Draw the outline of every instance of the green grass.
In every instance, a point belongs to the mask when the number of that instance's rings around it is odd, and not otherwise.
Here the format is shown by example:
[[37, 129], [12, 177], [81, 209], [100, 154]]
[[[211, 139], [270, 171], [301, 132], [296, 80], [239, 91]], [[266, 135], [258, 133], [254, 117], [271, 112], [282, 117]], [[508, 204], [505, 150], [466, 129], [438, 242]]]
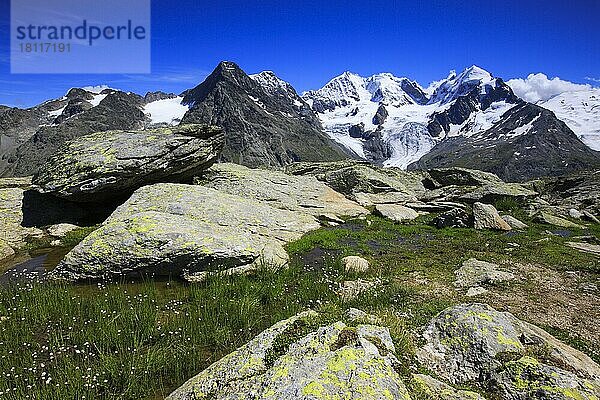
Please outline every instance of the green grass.
[[[328, 320], [340, 319], [347, 307], [355, 307], [377, 315], [390, 329], [401, 365], [398, 370], [407, 375], [414, 369], [413, 353], [418, 341], [415, 332], [442, 309], [465, 300], [455, 291], [437, 293], [434, 285], [428, 296], [409, 281], [415, 276], [428, 282], [451, 285], [455, 271], [466, 258], [474, 257], [490, 261], [516, 260], [543, 264], [557, 270], [578, 270], [596, 273], [600, 271], [599, 258], [564, 246], [565, 238], [547, 235], [545, 231], [553, 228], [526, 221], [530, 226], [527, 232], [510, 234], [469, 229], [437, 229], [426, 225], [433, 216], [424, 216], [410, 224], [395, 224], [382, 218], [370, 217], [368, 221], [354, 221], [336, 228], [324, 228], [310, 233], [287, 247], [292, 259], [290, 268], [278, 271], [265, 268], [250, 276], [212, 277], [202, 284], [187, 285], [175, 282], [150, 281], [141, 283], [82, 286], [43, 284], [14, 285], [0, 288], [0, 398], [17, 399], [65, 399], [76, 398], [159, 399], [218, 359], [240, 346], [274, 323], [310, 308], [325, 314]], [[383, 284], [352, 301], [342, 302], [335, 292], [340, 281], [358, 278], [379, 278]], [[366, 273], [347, 273], [342, 267], [340, 259], [349, 254], [365, 256], [373, 267]], [[83, 230], [74, 233], [65, 240], [74, 245], [88, 233]], [[567, 338], [572, 345], [585, 351], [591, 345], [575, 338]], [[572, 233], [600, 235], [600, 227]], [[304, 327], [298, 325], [296, 335], [304, 333]], [[510, 242], [521, 246], [508, 251]], [[289, 344], [280, 343], [280, 352]], [[537, 241], [550, 236], [550, 241]]]

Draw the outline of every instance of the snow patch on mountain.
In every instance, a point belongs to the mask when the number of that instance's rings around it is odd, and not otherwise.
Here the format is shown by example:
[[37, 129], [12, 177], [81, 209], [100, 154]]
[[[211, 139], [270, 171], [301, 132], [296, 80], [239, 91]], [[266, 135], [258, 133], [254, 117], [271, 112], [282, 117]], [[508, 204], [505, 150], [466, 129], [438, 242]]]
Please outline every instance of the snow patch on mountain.
[[149, 116], [151, 120], [151, 124], [164, 124], [175, 125], [179, 123], [188, 110], [188, 106], [182, 104], [183, 97], [176, 97], [174, 98], [164, 99], [151, 102], [145, 105], [143, 108], [144, 113]]
[[438, 103], [445, 104], [455, 100], [458, 97], [466, 94], [473, 89], [474, 86], [480, 86], [484, 94], [487, 86], [496, 86], [496, 79], [487, 71], [477, 66], [474, 65], [464, 70], [461, 74], [445, 80], [434, 91], [429, 101], [430, 104]]
[[[595, 150], [600, 151], [600, 88], [594, 88], [588, 87], [587, 90], [581, 90], [565, 92], [554, 96], [547, 100], [538, 103], [540, 106], [553, 111], [558, 118], [567, 124], [569, 127], [586, 145]], [[588, 86], [586, 85], [577, 85], [580, 86]]]

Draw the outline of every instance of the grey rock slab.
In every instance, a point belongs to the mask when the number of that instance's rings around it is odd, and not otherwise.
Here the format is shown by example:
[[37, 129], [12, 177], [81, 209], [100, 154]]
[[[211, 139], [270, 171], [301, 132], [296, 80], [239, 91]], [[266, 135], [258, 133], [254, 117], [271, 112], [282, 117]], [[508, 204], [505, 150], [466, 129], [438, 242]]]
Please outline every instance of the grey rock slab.
[[202, 178], [196, 181], [202, 185], [232, 194], [244, 196], [265, 202], [274, 207], [294, 211], [301, 211], [319, 217], [323, 216], [344, 217], [355, 217], [369, 214], [369, 211], [329, 187], [312, 176], [294, 176], [278, 171], [262, 169], [251, 169], [237, 164], [223, 163], [214, 165], [202, 174]]
[[389, 219], [396, 222], [400, 222], [413, 220], [419, 216], [418, 212], [408, 207], [402, 205], [394, 204], [377, 204], [375, 207], [375, 213], [381, 216]]
[[33, 178], [34, 187], [41, 193], [51, 194], [71, 201], [98, 202], [125, 195], [144, 185], [164, 181], [183, 181], [197, 175], [215, 162], [221, 151], [224, 144], [224, 136], [220, 128], [205, 125], [191, 124], [176, 127], [137, 131], [113, 131], [101, 132], [77, 138], [67, 143], [63, 149], [54, 154]]
[[520, 230], [528, 228], [528, 225], [527, 225], [516, 218], [512, 216], [508, 215], [504, 215], [501, 217], [512, 229], [519, 230]]

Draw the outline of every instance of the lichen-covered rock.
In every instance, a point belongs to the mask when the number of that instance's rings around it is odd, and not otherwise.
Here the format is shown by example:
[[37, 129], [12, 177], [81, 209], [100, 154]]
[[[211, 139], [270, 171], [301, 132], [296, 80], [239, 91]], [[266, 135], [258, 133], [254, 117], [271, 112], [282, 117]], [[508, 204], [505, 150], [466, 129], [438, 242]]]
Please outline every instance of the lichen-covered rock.
[[418, 374], [413, 374], [413, 384], [422, 396], [427, 396], [428, 399], [447, 400], [484, 400], [486, 399], [479, 394], [471, 391], [461, 390], [455, 388], [428, 375]]
[[584, 228], [583, 226], [575, 223], [568, 220], [551, 214], [547, 212], [542, 211], [535, 216], [535, 218], [538, 222], [556, 226], [566, 228], [580, 228], [578, 229]]
[[369, 262], [365, 259], [361, 257], [357, 256], [347, 256], [342, 259], [346, 272], [366, 272], [369, 268]]
[[280, 322], [262, 333], [247, 344], [213, 364], [168, 396], [167, 400], [191, 400], [195, 399], [228, 400], [247, 400], [270, 399], [277, 400], [300, 399], [339, 399], [372, 400], [389, 399], [410, 400], [410, 396], [401, 378], [394, 368], [398, 361], [394, 355], [395, 349], [387, 329], [373, 325], [361, 325], [351, 327], [339, 322], [320, 327], [315, 326], [314, 316], [305, 314]]
[[316, 216], [355, 217], [368, 214], [369, 211], [335, 191], [312, 176], [299, 176], [289, 175], [279, 171], [260, 169], [252, 169], [236, 164], [222, 163], [214, 165], [204, 173], [198, 183], [227, 193], [240, 195], [262, 201], [274, 207], [294, 211], [301, 211]]
[[229, 269], [267, 264], [275, 267], [285, 264], [288, 258], [283, 245], [320, 226], [315, 218], [307, 214], [278, 209], [252, 199], [232, 195], [202, 186], [164, 183], [140, 188], [104, 222], [102, 226], [77, 245], [52, 272], [51, 277], [72, 280], [109, 278], [121, 275], [148, 273], [189, 277], [193, 279], [194, 273], [202, 274], [207, 271], [225, 271]]
[[509, 231], [512, 229], [510, 225], [501, 218], [494, 206], [477, 202], [473, 206], [474, 225], [475, 229], [493, 229], [498, 230]]
[[472, 258], [465, 261], [459, 269], [455, 271], [456, 278], [455, 285], [462, 288], [485, 285], [494, 285], [512, 280], [516, 277], [511, 273], [506, 271], [502, 271], [498, 265], [496, 264], [478, 260]]
[[400, 222], [404, 221], [413, 220], [419, 216], [418, 212], [408, 207], [403, 206], [398, 204], [377, 204], [375, 207], [375, 212], [379, 215], [386, 218], [396, 222]]
[[71, 201], [96, 202], [128, 194], [141, 186], [162, 181], [170, 181], [175, 182], [190, 179], [214, 163], [222, 150], [224, 143], [224, 136], [221, 129], [206, 125], [191, 125], [140, 131], [115, 131], [101, 132], [81, 137], [67, 143], [64, 149], [56, 153], [43, 167], [33, 179], [34, 186], [41, 193], [48, 193]]
[[527, 229], [529, 225], [527, 225], [516, 218], [509, 215], [504, 215], [501, 217], [512, 229], [519, 230]]
[[544, 399], [563, 400], [597, 400], [600, 395], [600, 381], [580, 377], [568, 371], [545, 364], [530, 356], [523, 356], [517, 360], [506, 362], [502, 371], [496, 380], [497, 384], [496, 389], [502, 398], [514, 400]]
[[[441, 377], [454, 384], [478, 383], [493, 391], [498, 387], [504, 387], [502, 399], [565, 398], [559, 397], [533, 395], [529, 397], [520, 395], [534, 387], [536, 376], [540, 377], [542, 382], [548, 382], [553, 389], [547, 393], [570, 393], [575, 397], [566, 397], [574, 399], [592, 399], [589, 394], [600, 395], [599, 391], [600, 367], [586, 355], [566, 345], [541, 329], [518, 319], [509, 313], [497, 311], [489, 306], [475, 303], [459, 305], [445, 310], [433, 319], [424, 332], [425, 345], [416, 351], [419, 361]], [[526, 356], [536, 357], [538, 375], [532, 374], [526, 377], [519, 373], [520, 367], [514, 363]], [[557, 379], [549, 380], [544, 371], [554, 371], [549, 374]], [[533, 389], [528, 393], [536, 393]]]

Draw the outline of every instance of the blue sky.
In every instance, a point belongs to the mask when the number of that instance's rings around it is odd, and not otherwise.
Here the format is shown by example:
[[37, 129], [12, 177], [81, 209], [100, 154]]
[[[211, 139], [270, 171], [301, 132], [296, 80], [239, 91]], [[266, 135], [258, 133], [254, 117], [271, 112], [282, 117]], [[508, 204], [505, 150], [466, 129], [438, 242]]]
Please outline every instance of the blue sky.
[[600, 5], [599, 0], [583, 1], [512, 1], [358, 1], [352, 0], [250, 1], [233, 1], [152, 0], [152, 75], [11, 75], [8, 56], [10, 4], [8, 0], [0, 0], [0, 105], [29, 106], [64, 94], [70, 87], [105, 84], [115, 88], [142, 93], [152, 90], [180, 92], [197, 84], [222, 60], [236, 61], [248, 74], [270, 68], [300, 91], [319, 87], [346, 69], [364, 75], [380, 72], [389, 72], [414, 79], [424, 85], [446, 76], [449, 70], [476, 64], [503, 78], [526, 77], [529, 73], [540, 72], [574, 82], [596, 84], [585, 77], [600, 78], [600, 34], [597, 28]]

